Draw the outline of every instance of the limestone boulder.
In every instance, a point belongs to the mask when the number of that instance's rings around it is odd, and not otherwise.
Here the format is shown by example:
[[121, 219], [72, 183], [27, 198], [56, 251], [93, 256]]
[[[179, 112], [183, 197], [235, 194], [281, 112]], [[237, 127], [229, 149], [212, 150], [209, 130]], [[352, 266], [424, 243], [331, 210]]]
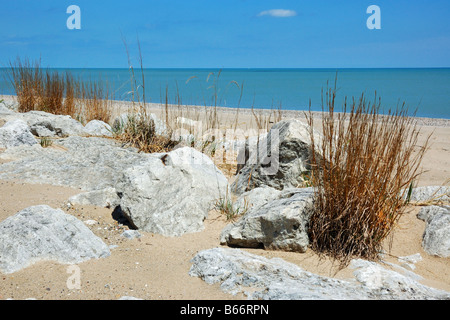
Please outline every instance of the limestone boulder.
[[[239, 195], [245, 192], [261, 186], [268, 186], [280, 190], [287, 188], [294, 188], [301, 187], [305, 181], [305, 176], [310, 170], [311, 143], [309, 127], [306, 123], [296, 119], [284, 120], [274, 125], [265, 137], [261, 139], [253, 139], [251, 144], [245, 144], [248, 149], [248, 155], [245, 150], [243, 156], [241, 151], [238, 159], [242, 162], [243, 157], [245, 163], [240, 170], [231, 188], [233, 192]], [[315, 132], [315, 143], [320, 145], [321, 137]]]
[[254, 300], [442, 300], [450, 300], [450, 293], [425, 286], [412, 278], [387, 269], [376, 263], [363, 260], [353, 260], [350, 267], [354, 269], [354, 279], [344, 280], [321, 276], [304, 270], [297, 265], [278, 258], [270, 259], [238, 249], [222, 248], [214, 248], [199, 252], [191, 261], [192, 265], [189, 274], [194, 277], [198, 277], [210, 284], [219, 284], [221, 289], [225, 292], [234, 295], [241, 293]]
[[426, 222], [426, 225], [422, 241], [422, 246], [428, 254], [444, 258], [450, 257], [450, 206], [430, 206], [422, 208], [418, 215], [418, 217]]
[[200, 232], [204, 227], [203, 222], [214, 205], [215, 201], [226, 195], [228, 187], [228, 182], [226, 178], [215, 165], [210, 158], [193, 148], [183, 147], [168, 153], [154, 154], [149, 156], [145, 162], [134, 166], [124, 171], [115, 188], [120, 198], [120, 206], [124, 214], [135, 227], [143, 231], [161, 234], [165, 236], [180, 236], [186, 233]]
[[314, 203], [313, 198], [314, 192], [312, 188], [287, 189], [281, 192], [279, 196], [262, 204], [256, 205], [249, 209], [240, 220], [225, 227], [221, 234], [220, 240], [221, 244], [233, 246], [252, 248], [263, 248], [271, 250], [277, 250], [301, 252], [306, 252], [309, 244], [308, 231], [307, 227]]
[[38, 143], [31, 132], [27, 124], [23, 120], [17, 119], [6, 122], [0, 129], [0, 148], [8, 148], [20, 146], [29, 146], [34, 145]]
[[54, 209], [45, 205], [41, 205], [27, 208], [8, 218], [0, 223], [0, 272], [7, 274], [16, 272], [37, 262], [46, 260], [55, 261], [64, 264], [77, 264], [92, 259], [108, 257], [110, 253], [108, 246], [98, 237], [82, 222], [58, 209]]

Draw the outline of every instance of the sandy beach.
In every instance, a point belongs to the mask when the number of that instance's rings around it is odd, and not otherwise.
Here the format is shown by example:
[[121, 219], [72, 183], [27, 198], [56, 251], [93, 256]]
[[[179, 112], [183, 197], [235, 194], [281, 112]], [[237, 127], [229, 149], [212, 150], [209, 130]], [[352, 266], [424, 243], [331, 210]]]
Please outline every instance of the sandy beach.
[[[199, 279], [188, 274], [191, 264], [190, 260], [200, 251], [220, 246], [219, 237], [222, 230], [229, 222], [219, 212], [212, 210], [204, 223], [205, 231], [172, 238], [143, 232], [141, 238], [129, 240], [120, 235], [130, 227], [118, 223], [113, 217], [113, 209], [78, 205], [68, 207], [67, 201], [71, 196], [81, 193], [78, 189], [48, 185], [28, 184], [21, 181], [12, 181], [0, 180], [1, 205], [0, 210], [0, 222], [29, 206], [46, 204], [54, 208], [59, 208], [83, 221], [92, 220], [97, 222], [88, 227], [107, 244], [117, 246], [111, 250], [111, 257], [89, 261], [78, 265], [81, 271], [81, 289], [68, 289], [67, 282], [69, 277], [68, 266], [50, 262], [39, 262], [20, 271], [8, 275], [0, 274], [0, 299], [77, 300], [109, 300], [127, 296], [149, 300], [221, 300], [246, 299], [241, 295], [235, 296], [222, 292], [218, 285], [210, 285]], [[440, 258], [426, 254], [421, 245], [422, 237], [426, 224], [416, 216], [421, 207], [412, 205], [406, 214], [402, 217], [394, 234], [391, 248], [386, 244], [386, 261], [399, 265], [398, 257], [407, 256], [419, 253], [423, 259], [417, 263], [414, 272], [424, 278], [423, 284], [450, 292], [450, 258]], [[418, 122], [421, 132], [419, 143], [423, 143], [431, 133], [430, 147], [422, 162], [423, 173], [417, 182], [417, 186], [441, 186], [450, 180], [450, 120], [419, 118]], [[326, 258], [320, 258], [310, 250], [303, 254], [299, 253], [272, 251], [257, 249], [242, 249], [268, 258], [277, 257], [296, 264], [306, 270], [320, 275], [344, 279], [351, 279], [353, 270], [349, 268], [340, 270], [335, 262]], [[251, 110], [240, 109], [237, 127], [245, 129], [255, 126]], [[218, 108], [219, 117], [227, 127], [235, 121], [235, 110]], [[302, 112], [285, 111], [282, 118], [302, 118]], [[161, 117], [164, 108], [154, 105], [149, 109]], [[231, 181], [234, 175], [231, 171], [226, 174]], [[123, 105], [119, 105], [118, 110], [123, 111]]]

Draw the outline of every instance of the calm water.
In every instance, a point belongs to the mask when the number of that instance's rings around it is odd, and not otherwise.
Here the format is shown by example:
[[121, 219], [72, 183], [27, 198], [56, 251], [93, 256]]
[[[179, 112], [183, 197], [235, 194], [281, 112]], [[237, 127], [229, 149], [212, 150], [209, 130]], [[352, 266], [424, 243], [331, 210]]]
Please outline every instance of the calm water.
[[[327, 81], [333, 86], [336, 73], [338, 73], [338, 105], [341, 106], [345, 98], [360, 97], [363, 92], [368, 100], [373, 101], [376, 92], [382, 103], [383, 109], [387, 110], [405, 102], [409, 110], [418, 109], [417, 116], [450, 119], [450, 68], [441, 69], [276, 69], [226, 69], [222, 70], [204, 69], [144, 69], [146, 101], [151, 102], [164, 102], [166, 88], [168, 88], [169, 103], [176, 103], [179, 96], [182, 104], [209, 105], [249, 108], [253, 105], [256, 108], [268, 108], [281, 106], [285, 110], [307, 110], [311, 99], [312, 110], [321, 111], [321, 90], [327, 87]], [[131, 100], [131, 91], [130, 71], [126, 69], [69, 69], [74, 76], [87, 80], [100, 78], [112, 86], [117, 100]], [[0, 94], [14, 94], [12, 87], [4, 77], [6, 69], [0, 69]], [[140, 70], [135, 70], [138, 85], [142, 82]], [[138, 88], [142, 97], [142, 87]], [[61, 72], [65, 69], [55, 69]]]

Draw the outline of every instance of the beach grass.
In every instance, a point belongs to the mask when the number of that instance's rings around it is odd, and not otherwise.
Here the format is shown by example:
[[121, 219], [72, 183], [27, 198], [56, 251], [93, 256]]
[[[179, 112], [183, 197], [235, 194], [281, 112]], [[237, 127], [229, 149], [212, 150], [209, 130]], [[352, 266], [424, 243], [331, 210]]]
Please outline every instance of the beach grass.
[[18, 57], [15, 61], [10, 61], [9, 66], [9, 79], [12, 84], [16, 94], [18, 102], [18, 112], [42, 111], [58, 115], [69, 115], [73, 118], [79, 120], [84, 124], [92, 120], [99, 120], [109, 123], [112, 113], [111, 103], [114, 97], [109, 90], [107, 85], [100, 80], [85, 82], [75, 78], [69, 71], [61, 73], [57, 71], [42, 68], [40, 60], [32, 61], [26, 58], [22, 59]]
[[[324, 112], [321, 122], [323, 142], [314, 141], [314, 136], [311, 129], [312, 148], [312, 178], [315, 189], [315, 208], [311, 217], [308, 231], [311, 243], [311, 248], [319, 254], [324, 253], [337, 259], [345, 265], [354, 257], [360, 257], [368, 259], [377, 259], [383, 246], [383, 242], [391, 235], [399, 219], [407, 209], [405, 197], [409, 187], [420, 174], [419, 169], [430, 138], [420, 147], [417, 142], [420, 131], [403, 106], [382, 115], [380, 102], [376, 100], [372, 103], [367, 102], [363, 94], [359, 100], [354, 99], [348, 105], [345, 101], [343, 113], [335, 113], [336, 87], [325, 91]], [[310, 112], [308, 119], [310, 129], [314, 127], [314, 118]]]

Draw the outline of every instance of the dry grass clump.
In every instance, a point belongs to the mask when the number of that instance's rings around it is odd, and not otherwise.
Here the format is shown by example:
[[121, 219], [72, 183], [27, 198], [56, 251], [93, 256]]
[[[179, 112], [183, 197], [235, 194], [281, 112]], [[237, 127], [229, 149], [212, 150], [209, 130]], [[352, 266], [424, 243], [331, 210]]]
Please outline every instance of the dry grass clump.
[[111, 97], [110, 92], [104, 84], [100, 81], [95, 82], [91, 81], [86, 83], [78, 79], [75, 79], [70, 72], [60, 73], [58, 71], [42, 68], [40, 61], [31, 62], [30, 60], [17, 58], [14, 62], [10, 62], [10, 80], [15, 90], [19, 105], [18, 112], [42, 111], [58, 115], [68, 115], [83, 122], [88, 122], [95, 119], [109, 123], [111, 116]]
[[[175, 146], [176, 142], [172, 141], [170, 137], [170, 127], [165, 134], [157, 134], [156, 129], [156, 125], [152, 115], [148, 113], [146, 106], [145, 84], [145, 80], [142, 53], [139, 41], [138, 42], [140, 73], [141, 73], [140, 84], [138, 78], [133, 66], [132, 67], [131, 59], [127, 44], [125, 39], [123, 39], [128, 59], [130, 73], [131, 95], [132, 108], [127, 114], [125, 119], [121, 119], [121, 123], [115, 129], [115, 138], [125, 144], [136, 148], [141, 152], [147, 153], [162, 152], [167, 152], [172, 150]], [[168, 93], [166, 93], [166, 121], [168, 121], [167, 105]]]
[[42, 87], [43, 85], [43, 76], [39, 61], [32, 63], [27, 59], [22, 62], [19, 58], [14, 62], [10, 62], [10, 79], [15, 89], [19, 105], [19, 112], [26, 112], [35, 110], [40, 101], [43, 91]]
[[141, 152], [148, 153], [163, 152], [167, 152], [171, 150], [176, 146], [176, 142], [172, 141], [169, 136], [156, 134], [156, 130], [155, 123], [151, 116], [144, 112], [140, 113], [129, 113], [124, 121], [121, 128], [118, 129], [116, 135], [116, 139], [127, 145], [137, 148]]
[[82, 109], [79, 113], [83, 115], [83, 120], [87, 123], [93, 120], [99, 120], [108, 123], [111, 121], [113, 107], [112, 104], [113, 99], [108, 86], [101, 81], [91, 81], [87, 82], [78, 83], [77, 92], [78, 90], [77, 99]]
[[312, 113], [308, 115], [313, 149], [311, 162], [313, 183], [316, 187], [315, 209], [310, 220], [309, 233], [312, 249], [317, 252], [327, 254], [339, 260], [345, 265], [353, 256], [375, 260], [382, 249], [383, 241], [391, 234], [399, 219], [405, 211], [405, 194], [413, 181], [418, 175], [419, 166], [428, 144], [428, 139], [424, 146], [417, 146], [419, 130], [414, 123], [414, 119], [408, 116], [404, 106], [386, 115], [380, 115], [380, 104], [368, 104], [363, 95], [359, 101], [354, 100], [348, 113], [346, 101], [344, 105], [344, 113], [335, 114], [336, 88], [326, 92], [326, 105], [329, 109], [324, 112], [322, 119], [322, 130], [323, 140], [320, 144], [314, 140], [312, 129], [314, 124]]

